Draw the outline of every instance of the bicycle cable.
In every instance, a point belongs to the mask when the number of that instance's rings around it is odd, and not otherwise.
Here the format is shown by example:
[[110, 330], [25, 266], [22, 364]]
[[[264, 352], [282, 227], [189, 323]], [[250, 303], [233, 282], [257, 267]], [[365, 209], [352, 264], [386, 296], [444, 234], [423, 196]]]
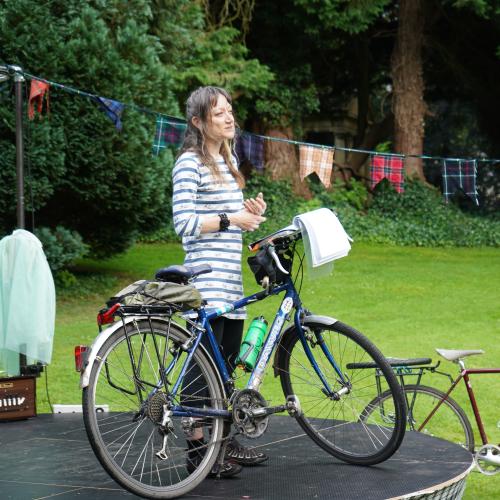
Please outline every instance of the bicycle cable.
[[303, 253], [302, 255], [296, 250], [296, 246], [295, 243], [292, 250], [293, 254], [298, 256], [300, 260], [299, 269], [298, 267], [293, 283], [295, 288], [299, 275], [299, 273], [301, 273], [300, 280], [300, 285], [298, 290], [297, 291], [298, 295], [300, 295], [300, 292], [303, 284], [304, 270], [303, 263], [304, 257]]

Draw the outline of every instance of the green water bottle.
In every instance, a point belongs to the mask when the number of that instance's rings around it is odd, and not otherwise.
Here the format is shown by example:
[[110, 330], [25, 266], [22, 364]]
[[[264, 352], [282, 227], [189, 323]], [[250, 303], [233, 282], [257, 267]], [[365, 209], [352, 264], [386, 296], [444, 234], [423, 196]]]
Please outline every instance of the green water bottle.
[[264, 317], [260, 316], [252, 321], [245, 336], [240, 348], [239, 354], [236, 360], [236, 364], [241, 367], [246, 371], [252, 371], [262, 346], [264, 337], [266, 333], [268, 323]]

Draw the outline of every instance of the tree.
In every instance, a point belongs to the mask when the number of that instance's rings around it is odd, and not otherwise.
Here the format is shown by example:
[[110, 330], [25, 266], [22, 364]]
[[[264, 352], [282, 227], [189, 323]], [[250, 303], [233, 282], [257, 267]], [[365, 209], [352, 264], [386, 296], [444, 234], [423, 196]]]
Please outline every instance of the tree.
[[[358, 121], [355, 147], [372, 150], [379, 142], [392, 141], [391, 150], [407, 154], [422, 155], [425, 135], [425, 121], [440, 118], [431, 114], [428, 104], [441, 99], [456, 99], [474, 103], [482, 132], [490, 137], [490, 154], [494, 154], [500, 130], [497, 124], [500, 110], [499, 67], [496, 55], [499, 37], [498, 8], [493, 0], [474, 0], [396, 1], [384, 0], [348, 2], [344, 0], [282, 0], [272, 5], [257, 1], [247, 41], [252, 53], [278, 74], [278, 81], [283, 83], [282, 96], [301, 96], [305, 87], [303, 80], [287, 81], [283, 76], [302, 69], [317, 105], [308, 111], [331, 116], [340, 105], [355, 96], [358, 104]], [[421, 161], [409, 159], [406, 163], [407, 175], [423, 178]], [[366, 159], [365, 154], [352, 154], [348, 163], [356, 174]], [[257, 103], [261, 110], [273, 109], [274, 99], [267, 103], [265, 94]], [[290, 100], [282, 106], [292, 114], [298, 100]], [[290, 176], [285, 163], [283, 163], [283, 176]], [[276, 41], [276, 32], [280, 34], [286, 43]], [[287, 121], [277, 116], [277, 121]], [[303, 108], [303, 116], [309, 114]]]
[[[426, 106], [424, 100], [424, 84], [422, 58], [424, 19], [424, 9], [423, 0], [400, 0], [398, 12], [398, 29], [391, 62], [393, 90], [394, 131], [394, 151], [408, 155], [423, 155], [423, 150]], [[405, 160], [405, 170], [407, 176], [425, 180], [421, 158], [410, 157]]]
[[[233, 91], [251, 95], [272, 78], [270, 72], [256, 61], [246, 61], [246, 47], [236, 42], [237, 30], [229, 28], [206, 33], [202, 6], [186, 0], [118, 0], [81, 2], [77, 0], [42, 2], [21, 0], [0, 4], [0, 61], [20, 66], [32, 74], [101, 96], [176, 116], [182, 115], [179, 104], [194, 86], [209, 83], [226, 85]], [[165, 226], [171, 217], [170, 172], [174, 156], [169, 150], [159, 157], [152, 157], [151, 148], [155, 130], [155, 116], [127, 106], [123, 118], [123, 131], [118, 133], [109, 119], [90, 99], [52, 88], [50, 92], [50, 115], [28, 124], [30, 136], [26, 147], [32, 174], [28, 178], [27, 199], [36, 211], [36, 224], [50, 227], [61, 226], [78, 231], [96, 254], [107, 256], [126, 249], [137, 236]], [[0, 147], [4, 153], [0, 159], [0, 229], [5, 233], [15, 225], [15, 190], [14, 105], [6, 87], [0, 109]]]
[[[163, 208], [167, 200], [166, 185], [168, 156], [162, 159], [152, 158], [150, 153], [155, 123], [154, 117], [129, 109], [125, 110], [123, 133], [117, 133], [111, 122], [91, 100], [51, 88], [51, 115], [28, 125], [31, 131], [26, 151], [31, 164], [28, 191], [32, 190], [37, 225], [50, 226], [61, 225], [79, 232], [96, 254], [105, 255], [124, 250], [139, 232], [159, 227], [168, 217]], [[178, 109], [171, 87], [172, 79], [159, 62], [161, 46], [156, 38], [147, 33], [151, 12], [147, 0], [128, 2], [126, 10], [119, 0], [104, 2], [55, 1], [41, 4], [31, 0], [2, 3], [0, 10], [0, 32], [1, 60], [11, 64], [17, 64], [30, 73], [99, 95], [149, 108], [158, 107], [177, 115]], [[5, 231], [13, 226], [13, 206], [12, 173], [14, 166], [11, 155], [1, 158], [1, 225]], [[12, 109], [2, 108], [2, 149], [13, 150]]]

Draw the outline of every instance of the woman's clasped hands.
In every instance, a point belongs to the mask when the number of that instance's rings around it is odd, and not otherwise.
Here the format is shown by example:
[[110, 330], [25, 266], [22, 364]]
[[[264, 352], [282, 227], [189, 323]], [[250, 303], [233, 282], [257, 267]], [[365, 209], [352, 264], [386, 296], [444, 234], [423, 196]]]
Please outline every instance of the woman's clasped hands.
[[263, 194], [259, 193], [256, 198], [251, 198], [244, 201], [244, 205], [245, 209], [235, 214], [231, 218], [233, 223], [245, 231], [253, 231], [257, 229], [261, 223], [267, 219], [263, 215], [267, 207], [267, 205], [263, 198]]

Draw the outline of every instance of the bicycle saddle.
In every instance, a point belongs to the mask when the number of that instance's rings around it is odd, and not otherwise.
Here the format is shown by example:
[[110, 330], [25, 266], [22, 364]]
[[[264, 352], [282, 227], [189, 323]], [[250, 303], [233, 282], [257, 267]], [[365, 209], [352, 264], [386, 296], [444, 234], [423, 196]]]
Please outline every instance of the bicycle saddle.
[[468, 356], [479, 354], [483, 354], [485, 352], [482, 350], [454, 350], [440, 349], [436, 349], [436, 352], [447, 360], [454, 362], [461, 358]]
[[212, 272], [211, 266], [207, 264], [204, 264], [190, 267], [182, 265], [174, 265], [159, 269], [155, 274], [155, 278], [162, 281], [167, 281], [177, 283], [185, 284], [191, 279], [198, 275]]

